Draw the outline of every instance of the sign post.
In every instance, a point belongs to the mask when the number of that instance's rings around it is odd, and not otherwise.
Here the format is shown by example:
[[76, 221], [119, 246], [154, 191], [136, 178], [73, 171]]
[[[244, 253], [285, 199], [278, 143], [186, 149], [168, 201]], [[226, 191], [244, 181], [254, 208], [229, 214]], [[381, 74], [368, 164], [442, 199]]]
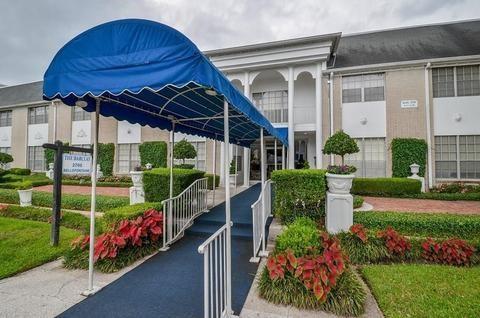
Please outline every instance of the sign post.
[[[64, 156], [64, 152], [74, 151], [75, 152], [92, 153], [92, 149], [65, 145], [60, 141], [57, 140], [54, 144], [44, 144], [43, 148], [55, 150], [54, 163], [53, 194], [52, 218], [51, 239], [51, 246], [58, 246], [59, 242], [59, 234], [61, 210], [61, 201], [62, 179]], [[67, 158], [68, 167], [70, 168], [81, 165], [84, 169], [82, 162], [75, 165], [74, 158]], [[66, 156], [75, 157], [75, 155], [66, 154]], [[77, 156], [85, 159], [86, 156], [82, 155]], [[81, 173], [79, 170], [77, 173]], [[86, 160], [80, 160], [83, 161], [88, 161]]]

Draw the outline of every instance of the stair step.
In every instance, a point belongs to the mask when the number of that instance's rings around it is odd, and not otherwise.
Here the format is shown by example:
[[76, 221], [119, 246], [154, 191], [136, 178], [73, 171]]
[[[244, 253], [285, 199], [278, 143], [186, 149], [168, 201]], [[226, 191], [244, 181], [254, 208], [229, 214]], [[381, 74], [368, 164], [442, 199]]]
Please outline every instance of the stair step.
[[[215, 233], [224, 223], [219, 225], [217, 224], [195, 224], [186, 230], [187, 234], [198, 236], [209, 236]], [[252, 232], [251, 228], [243, 227], [232, 227], [232, 237], [241, 239], [252, 240]]]

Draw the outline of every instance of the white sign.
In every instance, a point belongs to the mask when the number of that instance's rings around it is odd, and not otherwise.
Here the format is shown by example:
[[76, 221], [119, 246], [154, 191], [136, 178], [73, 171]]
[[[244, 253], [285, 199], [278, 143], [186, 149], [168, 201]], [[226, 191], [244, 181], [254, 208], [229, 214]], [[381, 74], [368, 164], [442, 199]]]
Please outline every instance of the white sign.
[[400, 106], [402, 107], [400, 108], [416, 108], [418, 107], [418, 103], [417, 100], [401, 100]]
[[85, 174], [87, 175], [91, 173], [92, 158], [91, 155], [73, 154], [63, 154], [63, 174]]

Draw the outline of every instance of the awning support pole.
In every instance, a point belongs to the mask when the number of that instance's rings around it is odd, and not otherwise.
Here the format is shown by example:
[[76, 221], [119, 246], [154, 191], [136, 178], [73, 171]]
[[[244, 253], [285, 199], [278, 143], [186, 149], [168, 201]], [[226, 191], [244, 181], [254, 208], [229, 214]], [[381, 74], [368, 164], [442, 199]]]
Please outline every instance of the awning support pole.
[[281, 162], [282, 166], [282, 170], [286, 169], [285, 168], [285, 147], [282, 143], [282, 160]]
[[[264, 135], [263, 128], [260, 128], [260, 139], [261, 161], [261, 192], [262, 212], [261, 210], [262, 216], [262, 224], [265, 219], [266, 212], [265, 209], [265, 197], [264, 188], [266, 180], [265, 157], [265, 152]], [[264, 257], [268, 256], [268, 251], [267, 253], [265, 244], [266, 238], [265, 227], [266, 226], [262, 225], [262, 250], [258, 253], [260, 257]]]
[[171, 147], [169, 148], [171, 149], [170, 154], [170, 171], [169, 194], [169, 208], [167, 220], [167, 226], [168, 224], [167, 230], [168, 234], [169, 242], [173, 239], [172, 235], [173, 229], [173, 222], [172, 218], [173, 214], [173, 204], [171, 200], [173, 197], [173, 174], [174, 160], [175, 132], [175, 122], [176, 121], [172, 120], [172, 129], [170, 132]]
[[275, 167], [274, 165], [274, 170], [275, 170], [279, 169], [277, 167], [277, 140], [278, 139], [274, 138], [274, 159], [275, 157], [274, 161]]
[[216, 180], [216, 137], [213, 141], [213, 179], [213, 190], [212, 207], [216, 206], [215, 205], [215, 198]]
[[96, 99], [95, 120], [95, 126], [93, 140], [92, 168], [91, 177], [91, 198], [90, 221], [89, 256], [88, 285], [88, 289], [82, 293], [85, 297], [93, 294], [97, 292], [99, 288], [94, 286], [93, 282], [94, 278], [94, 257], [95, 235], [95, 221], [96, 199], [97, 170], [98, 143], [99, 125], [100, 99]]
[[223, 148], [224, 154], [224, 174], [226, 182], [225, 183], [225, 204], [226, 226], [226, 273], [226, 285], [227, 289], [226, 296], [226, 312], [228, 317], [232, 312], [232, 307], [231, 302], [232, 298], [231, 291], [232, 293], [231, 286], [231, 227], [230, 194], [230, 187], [229, 183], [230, 175], [229, 162], [230, 164], [229, 153], [229, 113], [228, 115], [229, 109], [228, 101], [224, 98], [224, 139], [225, 147]]
[[234, 193], [236, 193], [237, 189], [237, 183], [238, 167], [238, 145], [235, 145], [235, 184]]

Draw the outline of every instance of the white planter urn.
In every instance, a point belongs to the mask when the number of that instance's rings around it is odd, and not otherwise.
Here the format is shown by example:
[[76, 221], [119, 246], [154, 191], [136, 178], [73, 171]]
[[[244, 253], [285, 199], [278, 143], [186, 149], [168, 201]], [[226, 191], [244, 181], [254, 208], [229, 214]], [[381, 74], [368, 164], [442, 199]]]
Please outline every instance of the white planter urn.
[[327, 183], [330, 193], [337, 194], [349, 194], [352, 186], [352, 182], [355, 176], [354, 174], [349, 174], [345, 175], [337, 174], [326, 173]]
[[238, 176], [238, 174], [230, 174], [230, 185], [236, 186], [235, 185], [236, 182], [235, 182]]
[[20, 206], [31, 206], [32, 204], [32, 197], [33, 189], [28, 189], [26, 190], [17, 190], [19, 194], [20, 202]]
[[143, 171], [131, 171], [130, 173], [133, 184], [133, 186], [139, 188], [143, 188]]

